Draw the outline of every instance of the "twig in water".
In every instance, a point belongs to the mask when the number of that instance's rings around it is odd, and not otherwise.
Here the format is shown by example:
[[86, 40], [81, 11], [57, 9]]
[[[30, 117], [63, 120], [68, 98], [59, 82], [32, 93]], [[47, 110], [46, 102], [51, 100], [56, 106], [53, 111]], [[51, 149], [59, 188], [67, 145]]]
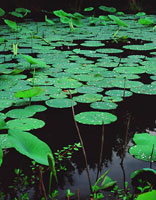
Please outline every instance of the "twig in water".
[[39, 188], [41, 192], [42, 192], [45, 199], [46, 200], [47, 200], [46, 192], [45, 187], [43, 181], [42, 170], [40, 165], [39, 167]]
[[104, 144], [104, 121], [102, 121], [102, 130], [101, 143], [100, 157], [99, 159], [98, 168], [98, 170], [96, 180], [97, 181], [99, 174], [101, 170], [102, 159]]
[[91, 193], [92, 192], [92, 188], [91, 183], [89, 171], [87, 158], [85, 149], [82, 138], [80, 132], [78, 125], [75, 118], [75, 113], [73, 103], [72, 96], [70, 91], [69, 89], [70, 99], [71, 99], [72, 111], [74, 121], [77, 131], [80, 141], [81, 145], [82, 145], [82, 149], [84, 157], [86, 167], [86, 171], [88, 176], [89, 185]]
[[152, 168], [152, 158], [154, 149], [154, 145], [153, 143], [152, 151], [150, 157], [150, 168]]

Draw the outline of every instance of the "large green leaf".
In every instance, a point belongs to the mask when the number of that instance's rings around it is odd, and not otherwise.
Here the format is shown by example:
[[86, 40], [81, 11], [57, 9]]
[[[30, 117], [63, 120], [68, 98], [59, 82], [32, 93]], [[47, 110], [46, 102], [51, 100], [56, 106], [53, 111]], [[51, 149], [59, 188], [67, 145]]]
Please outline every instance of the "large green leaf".
[[11, 29], [16, 30], [17, 30], [17, 26], [16, 22], [13, 21], [8, 19], [4, 19], [4, 21]]
[[35, 136], [27, 132], [24, 132], [20, 130], [16, 129], [12, 130], [12, 129], [8, 131], [8, 137], [10, 142], [14, 148], [22, 154], [23, 154], [41, 164], [45, 165], [49, 165], [47, 157], [48, 153], [52, 154], [51, 150], [47, 144]]
[[121, 26], [128, 27], [128, 24], [124, 21], [122, 20], [118, 17], [114, 15], [108, 15], [110, 19], [112, 19], [117, 25]]
[[40, 95], [40, 94], [44, 93], [45, 90], [42, 88], [37, 87], [33, 87], [33, 88], [21, 91], [19, 91], [15, 93], [15, 97], [24, 98], [29, 98]]
[[136, 200], [155, 200], [156, 198], [156, 190], [152, 190], [152, 191], [144, 193], [138, 196]]
[[1, 8], [0, 9], [0, 17], [4, 16], [5, 15], [5, 11]]
[[135, 145], [131, 147], [130, 146], [129, 152], [130, 154], [135, 156], [135, 158], [140, 159], [146, 161], [156, 161], [156, 136], [152, 136], [147, 133], [142, 133], [138, 134], [135, 134], [133, 138], [133, 139], [135, 143]]

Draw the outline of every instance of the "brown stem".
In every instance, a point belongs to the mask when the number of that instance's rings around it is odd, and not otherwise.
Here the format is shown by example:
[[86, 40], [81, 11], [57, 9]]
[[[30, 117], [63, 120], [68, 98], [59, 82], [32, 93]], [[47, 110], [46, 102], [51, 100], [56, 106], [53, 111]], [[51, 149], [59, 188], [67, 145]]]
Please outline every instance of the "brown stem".
[[70, 91], [69, 89], [70, 99], [71, 99], [72, 111], [74, 122], [76, 127], [80, 142], [82, 146], [82, 149], [84, 157], [86, 167], [86, 171], [88, 176], [89, 185], [91, 193], [92, 191], [91, 183], [89, 171], [87, 158], [85, 149], [84, 145], [80, 132], [78, 125], [75, 118], [75, 113], [73, 103], [72, 96]]
[[104, 121], [102, 121], [102, 130], [101, 143], [100, 157], [99, 159], [98, 170], [96, 180], [97, 181], [99, 174], [101, 170], [102, 159], [104, 144]]
[[42, 170], [40, 165], [39, 167], [39, 188], [41, 192], [42, 192], [45, 199], [46, 200], [47, 200], [47, 197], [45, 187], [43, 181]]

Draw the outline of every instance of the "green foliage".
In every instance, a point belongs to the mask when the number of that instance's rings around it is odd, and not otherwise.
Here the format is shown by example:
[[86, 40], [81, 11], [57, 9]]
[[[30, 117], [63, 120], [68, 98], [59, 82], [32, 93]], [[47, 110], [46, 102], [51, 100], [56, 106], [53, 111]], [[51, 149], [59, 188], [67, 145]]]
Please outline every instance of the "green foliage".
[[45, 17], [45, 22], [51, 24], [51, 25], [55, 25], [55, 21], [54, 23], [53, 21], [48, 19], [46, 14]]
[[147, 133], [142, 133], [138, 134], [135, 134], [133, 138], [133, 140], [135, 143], [135, 145], [131, 147], [130, 148], [129, 150], [130, 154], [135, 156], [135, 158], [140, 159], [146, 161], [156, 161], [156, 136], [152, 136]]
[[156, 190], [152, 190], [152, 191], [144, 193], [140, 195], [135, 199], [138, 200], [145, 200], [150, 199], [151, 200], [155, 200], [156, 194]]
[[5, 15], [5, 11], [1, 8], [0, 9], [0, 17], [3, 17]]
[[27, 132], [22, 131], [18, 129], [10, 129], [8, 132], [8, 138], [13, 147], [22, 154], [25, 155], [30, 158], [41, 164], [49, 166], [47, 165], [49, 165], [47, 157], [47, 153], [48, 154], [52, 155], [51, 149], [49, 147], [46, 143], [42, 141], [35, 136]]
[[30, 98], [43, 94], [45, 91], [43, 88], [35, 87], [25, 90], [21, 91], [19, 91], [15, 93], [15, 97], [24, 98]]
[[0, 167], [2, 165], [3, 159], [3, 151], [0, 145]]
[[151, 19], [152, 18], [147, 17], [145, 18], [140, 18], [138, 21], [140, 24], [148, 26], [152, 26], [156, 24], [156, 22]]
[[104, 6], [99, 6], [99, 9], [103, 11], [112, 13], [116, 12], [116, 8], [112, 7]]
[[4, 19], [4, 22], [13, 30], [17, 30], [18, 28], [16, 22], [13, 21], [8, 19]]
[[124, 21], [122, 20], [118, 17], [114, 15], [108, 15], [110, 19], [114, 21], [118, 26], [128, 27], [128, 24]]

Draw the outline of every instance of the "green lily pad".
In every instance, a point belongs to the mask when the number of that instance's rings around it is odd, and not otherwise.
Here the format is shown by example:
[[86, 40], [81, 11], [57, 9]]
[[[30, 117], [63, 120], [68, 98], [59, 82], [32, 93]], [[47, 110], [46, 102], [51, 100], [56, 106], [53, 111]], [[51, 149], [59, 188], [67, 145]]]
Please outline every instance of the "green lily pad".
[[48, 153], [52, 154], [51, 150], [47, 144], [35, 136], [27, 132], [22, 131], [18, 129], [14, 129], [16, 130], [9, 130], [8, 135], [9, 140], [13, 147], [22, 154], [23, 154], [41, 164], [49, 166], [47, 165], [49, 165], [48, 161], [47, 156]]
[[9, 107], [13, 104], [13, 100], [9, 99], [0, 99], [0, 110], [4, 110], [2, 109], [7, 108]]
[[90, 106], [92, 108], [102, 110], [107, 110], [116, 109], [118, 105], [116, 103], [110, 102], [94, 102], [96, 103], [91, 103]]
[[25, 131], [27, 131], [35, 129], [42, 128], [45, 124], [45, 122], [41, 120], [33, 118], [25, 118], [21, 119], [17, 119], [11, 120], [6, 123], [9, 129], [17, 129]]
[[93, 93], [102, 92], [103, 90], [103, 88], [91, 86], [83, 86], [81, 87], [80, 87], [76, 89], [78, 91], [76, 92], [83, 93]]
[[117, 120], [117, 117], [114, 115], [110, 113], [106, 112], [88, 111], [90, 112], [82, 112], [76, 115], [75, 116], [76, 121], [83, 124], [98, 125], [102, 125], [102, 123], [107, 124], [109, 124]]
[[42, 112], [48, 109], [46, 108], [48, 107], [46, 107], [42, 105], [30, 105], [26, 107], [23, 109], [33, 112], [37, 113], [35, 112]]
[[155, 95], [156, 95], [156, 85], [145, 84], [139, 87], [132, 87], [130, 90], [133, 92], [140, 94]]
[[6, 119], [7, 117], [5, 114], [0, 112], [0, 121]]
[[[72, 106], [71, 99], [51, 99], [47, 101], [44, 103], [50, 107], [57, 108], [68, 108]], [[73, 102], [73, 106], [75, 106], [77, 104], [74, 100]]]
[[20, 119], [33, 116], [35, 114], [34, 110], [33, 113], [31, 110], [21, 109], [13, 109], [9, 111], [6, 113], [7, 118], [8, 117], [13, 118], [20, 118]]
[[[140, 159], [146, 161], [156, 161], [156, 136], [152, 135], [154, 136], [147, 134], [149, 133], [142, 133], [138, 134], [135, 134], [133, 138], [134, 141], [136, 145], [135, 145], [131, 147], [130, 146], [129, 152], [130, 154], [135, 156], [135, 158]], [[152, 154], [152, 150], [153, 150], [153, 154]], [[151, 158], [151, 153], [152, 155], [152, 157]], [[153, 147], [154, 144], [154, 149]]]
[[98, 52], [107, 54], [108, 53], [121, 53], [124, 51], [120, 49], [110, 48], [104, 48], [102, 49], [97, 49], [96, 51]]
[[11, 148], [12, 146], [8, 139], [8, 134], [0, 134], [0, 147], [3, 149]]
[[132, 50], [143, 51], [151, 50], [155, 49], [155, 44], [153, 43], [146, 43], [148, 44], [138, 45], [127, 45], [123, 46], [123, 48]]
[[115, 72], [122, 73], [126, 73], [129, 74], [127, 73], [133, 74], [131, 73], [137, 74], [141, 74], [145, 72], [146, 71], [138, 67], [118, 67], [114, 69]]
[[73, 89], [71, 88], [77, 88], [81, 86], [83, 84], [74, 79], [70, 78], [60, 78], [59, 80], [58, 78], [54, 84], [56, 87], [63, 88], [67, 88], [67, 89], [69, 88]]
[[130, 91], [124, 90], [108, 90], [110, 91], [106, 91], [105, 94], [111, 96], [113, 96], [124, 97], [122, 96], [127, 97], [131, 96], [134, 94]]
[[106, 45], [102, 43], [99, 41], [94, 41], [90, 40], [92, 41], [86, 41], [83, 43], [81, 43], [81, 46], [94, 47], [102, 46]]
[[90, 103], [98, 101], [102, 99], [103, 97], [103, 95], [99, 94], [82, 94], [84, 95], [80, 95], [76, 97], [73, 97], [73, 100], [81, 103]]

